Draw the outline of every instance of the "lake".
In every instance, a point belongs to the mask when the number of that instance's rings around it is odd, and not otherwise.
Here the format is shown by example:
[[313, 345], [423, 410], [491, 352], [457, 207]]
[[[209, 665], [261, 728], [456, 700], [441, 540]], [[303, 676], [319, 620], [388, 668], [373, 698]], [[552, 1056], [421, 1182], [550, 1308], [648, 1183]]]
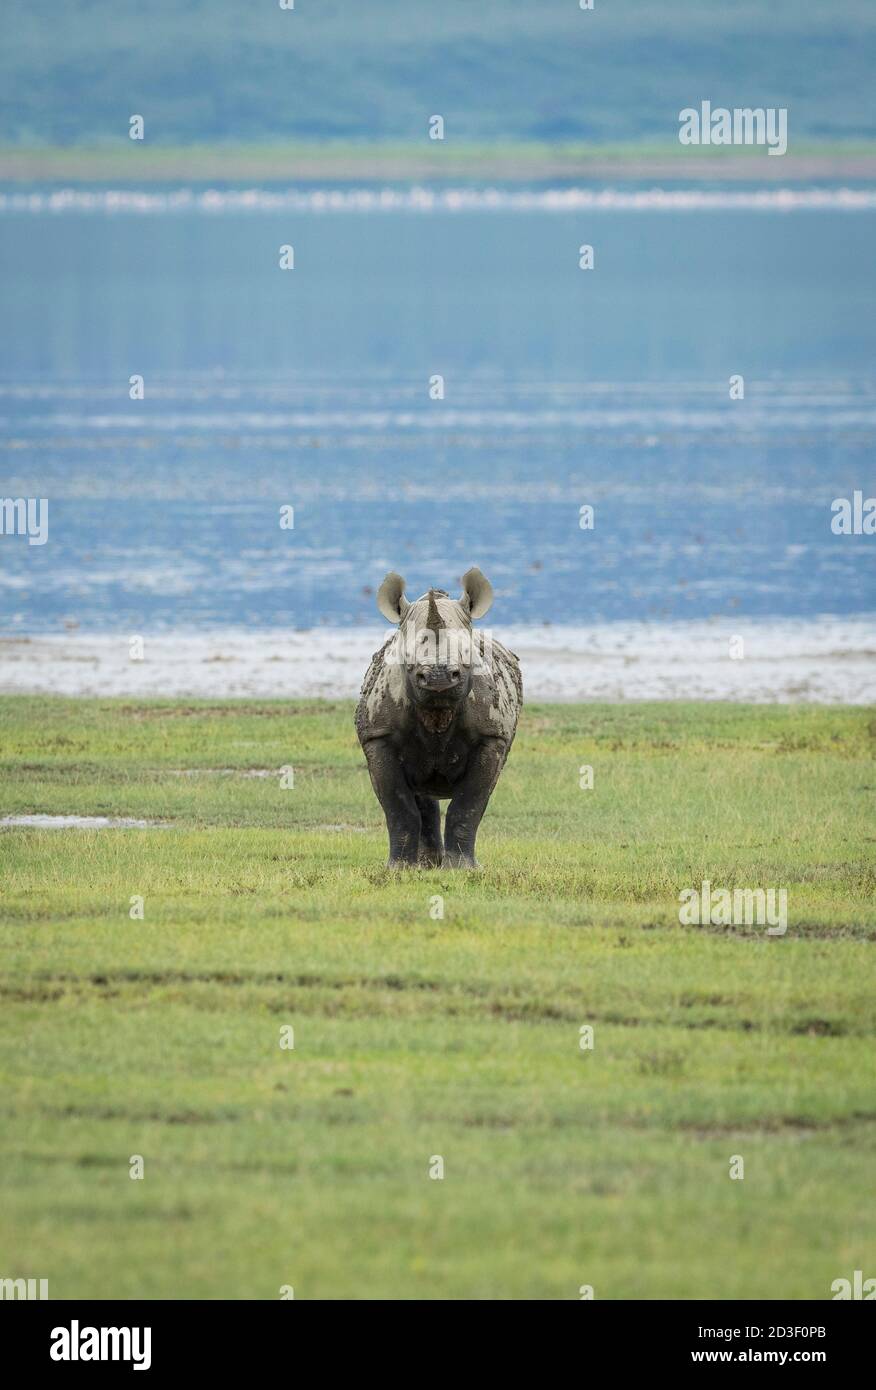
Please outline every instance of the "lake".
[[[0, 537], [1, 630], [8, 633], [96, 632], [374, 625], [374, 592], [387, 568], [400, 569], [415, 595], [432, 583], [451, 589], [470, 563], [481, 565], [497, 589], [496, 621], [524, 625], [868, 615], [874, 611], [874, 537], [833, 535], [830, 502], [860, 489], [873, 496], [876, 411], [876, 198], [866, 190], [647, 190], [377, 190], [57, 190], [33, 187], [0, 198], [0, 272], [5, 329], [0, 342], [0, 494], [49, 499], [49, 542], [31, 547], [23, 536]], [[581, 245], [593, 246], [594, 269], [579, 269]], [[744, 377], [744, 399], [730, 399], [730, 377]], [[280, 269], [280, 246], [293, 247], [294, 269]], [[143, 376], [144, 399], [131, 400], [129, 379]], [[581, 507], [593, 507], [593, 529], [581, 529]], [[294, 527], [280, 527], [282, 508], [294, 507]]]

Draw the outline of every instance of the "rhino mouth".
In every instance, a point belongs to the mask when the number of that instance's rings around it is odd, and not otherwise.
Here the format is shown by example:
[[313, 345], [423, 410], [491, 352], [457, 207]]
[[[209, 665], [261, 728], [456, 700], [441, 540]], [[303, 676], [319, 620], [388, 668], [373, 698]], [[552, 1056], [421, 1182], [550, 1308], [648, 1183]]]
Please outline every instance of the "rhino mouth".
[[444, 733], [448, 729], [456, 714], [456, 705], [419, 706], [417, 713], [419, 720], [428, 731], [434, 733]]

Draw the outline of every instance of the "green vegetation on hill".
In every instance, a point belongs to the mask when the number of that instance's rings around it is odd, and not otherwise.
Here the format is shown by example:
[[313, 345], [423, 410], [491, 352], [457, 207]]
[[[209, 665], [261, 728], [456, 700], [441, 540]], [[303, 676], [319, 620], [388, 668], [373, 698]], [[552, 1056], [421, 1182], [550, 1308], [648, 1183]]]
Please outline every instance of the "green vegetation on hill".
[[678, 110], [707, 98], [715, 104], [787, 107], [791, 141], [876, 138], [872, 75], [876, 48], [876, 9], [860, 0], [832, 0], [829, 5], [803, 5], [797, 0], [738, 0], [733, 5], [690, 0], [626, 0], [622, 5], [596, 0], [594, 11], [582, 11], [574, 0], [406, 0], [297, 0], [294, 10], [281, 10], [276, 0], [152, 0], [148, 6], [127, 0], [6, 0], [0, 64], [0, 143], [28, 146], [109, 143], [126, 139], [130, 114], [144, 115], [147, 140], [159, 145], [290, 140], [425, 141], [428, 117], [443, 114], [448, 141], [624, 142], [675, 138]]

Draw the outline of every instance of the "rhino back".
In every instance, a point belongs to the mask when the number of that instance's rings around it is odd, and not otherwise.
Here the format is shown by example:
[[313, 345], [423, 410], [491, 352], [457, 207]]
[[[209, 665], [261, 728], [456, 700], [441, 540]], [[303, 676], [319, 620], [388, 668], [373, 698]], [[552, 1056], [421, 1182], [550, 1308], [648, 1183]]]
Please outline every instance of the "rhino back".
[[467, 722], [475, 727], [483, 737], [500, 737], [506, 742], [506, 753], [514, 738], [523, 701], [522, 677], [518, 657], [493, 638], [490, 669], [474, 676], [466, 714]]

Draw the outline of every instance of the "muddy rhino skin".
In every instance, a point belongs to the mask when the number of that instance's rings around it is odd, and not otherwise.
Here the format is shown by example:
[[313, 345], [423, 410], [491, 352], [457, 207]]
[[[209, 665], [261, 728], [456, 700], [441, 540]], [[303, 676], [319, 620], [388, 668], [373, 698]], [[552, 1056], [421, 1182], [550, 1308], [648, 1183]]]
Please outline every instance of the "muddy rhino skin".
[[[378, 608], [400, 627], [374, 655], [364, 680], [355, 719], [358, 738], [365, 754], [374, 791], [384, 811], [389, 838], [389, 867], [424, 865], [476, 868], [475, 845], [478, 827], [513, 742], [522, 701], [522, 681], [517, 657], [494, 639], [484, 642], [484, 634], [472, 628], [472, 620], [486, 612], [492, 600], [492, 588], [478, 569], [464, 576], [462, 596], [455, 602], [442, 590], [433, 589], [412, 604], [404, 596], [404, 581], [396, 574], [388, 574], [378, 594]], [[439, 799], [450, 799], [442, 839]]]

